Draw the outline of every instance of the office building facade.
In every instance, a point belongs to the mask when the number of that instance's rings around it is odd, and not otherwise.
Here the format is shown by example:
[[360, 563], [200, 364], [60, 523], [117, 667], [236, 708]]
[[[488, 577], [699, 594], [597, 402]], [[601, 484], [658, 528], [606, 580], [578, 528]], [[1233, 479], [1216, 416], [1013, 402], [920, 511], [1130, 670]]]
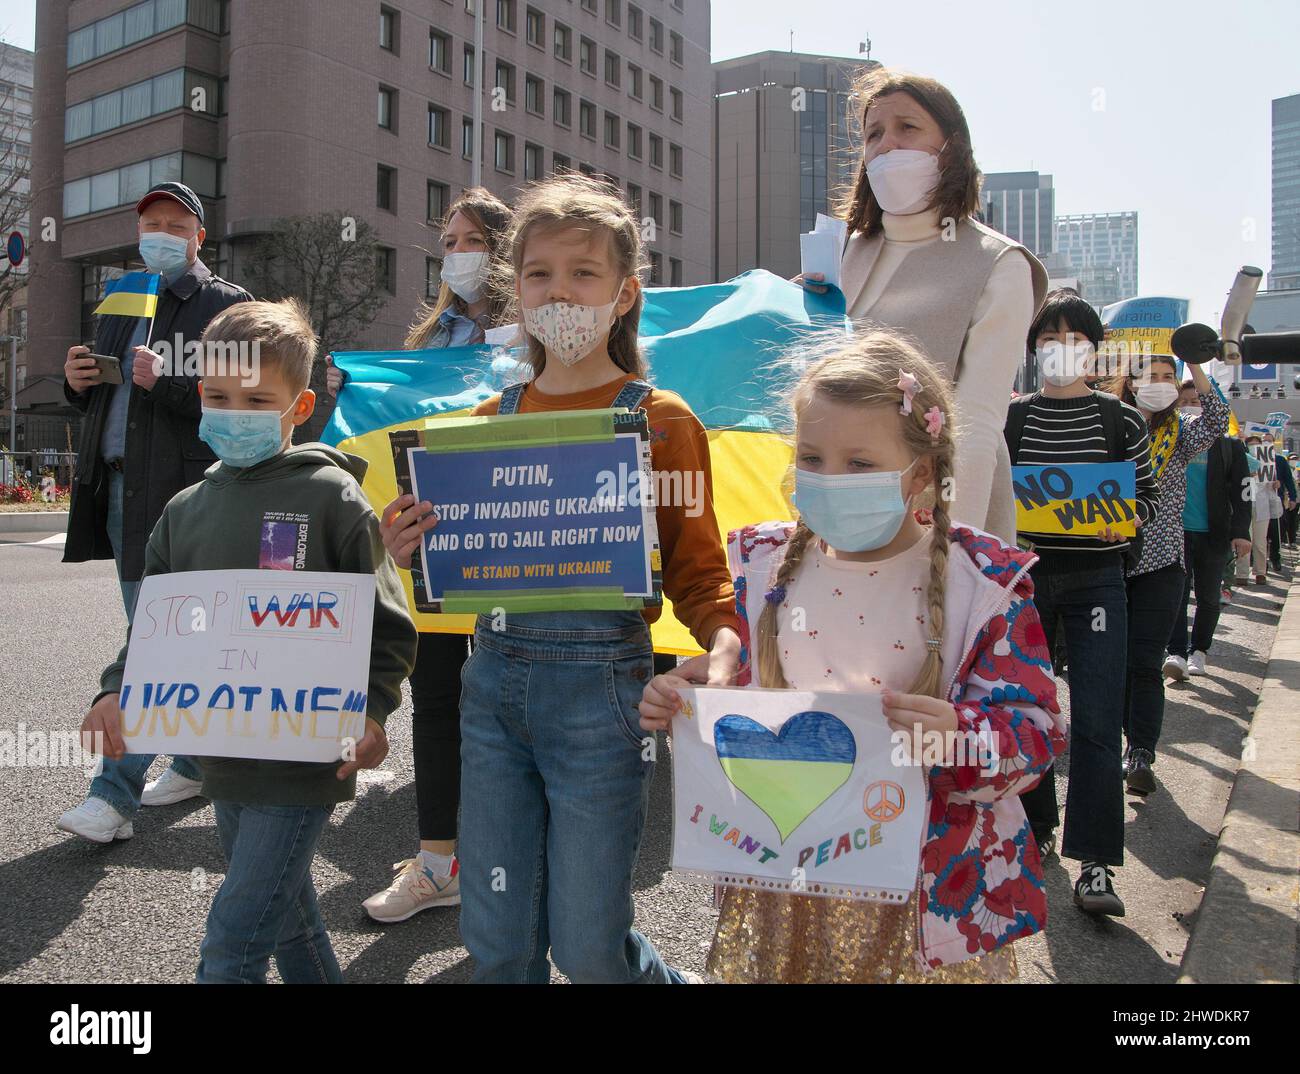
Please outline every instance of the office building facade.
[[[178, 178], [193, 187], [205, 203], [209, 267], [239, 283], [257, 240], [284, 218], [325, 212], [365, 219], [377, 233], [376, 274], [388, 298], [359, 346], [399, 347], [418, 306], [439, 283], [437, 219], [471, 179], [475, 0], [285, 0], [272, 4], [250, 0], [47, 0], [38, 7], [35, 161], [43, 179], [34, 216], [60, 220], [60, 241], [37, 255], [49, 284], [30, 308], [30, 332], [48, 368], [61, 367], [67, 346], [85, 339], [106, 274], [136, 262], [135, 201], [152, 182]], [[655, 283], [697, 284], [710, 278], [711, 127], [710, 14], [708, 0], [481, 0], [485, 7], [482, 184], [510, 202], [526, 183], [564, 169], [608, 176], [654, 224], [645, 227]]]
[[1055, 207], [1052, 176], [1031, 171], [989, 173], [984, 176], [981, 191], [981, 204], [985, 224], [1016, 240], [1041, 259], [1053, 252], [1055, 232], [1053, 220]]
[[[30, 197], [31, 181], [30, 176], [34, 53], [0, 41], [0, 224], [0, 243], [5, 242], [12, 230], [19, 230], [30, 244], [30, 215], [26, 207]], [[12, 447], [15, 437], [9, 427], [10, 393], [16, 390], [20, 395], [27, 387], [26, 337], [27, 333], [27, 281], [30, 267], [28, 260], [13, 268], [6, 260], [0, 266], [5, 275], [3, 294], [0, 298], [0, 335], [16, 337], [18, 346], [13, 347], [9, 341], [0, 342], [0, 398], [4, 399], [3, 413], [0, 417], [0, 443]]]
[[789, 52], [769, 51], [714, 63], [714, 156], [716, 179], [713, 228], [715, 277], [721, 281], [758, 266], [788, 278], [800, 271], [799, 234], [813, 230], [817, 212], [832, 214], [839, 194], [852, 181], [857, 169], [856, 122], [849, 99], [853, 78], [864, 69], [880, 66], [875, 62]]
[[1081, 292], [1097, 308], [1138, 294], [1138, 214], [1134, 212], [1056, 216], [1055, 250], [1069, 259], [1072, 270], [1079, 280]]
[[1271, 269], [1268, 286], [1270, 290], [1300, 290], [1300, 94], [1272, 100], [1272, 240]]

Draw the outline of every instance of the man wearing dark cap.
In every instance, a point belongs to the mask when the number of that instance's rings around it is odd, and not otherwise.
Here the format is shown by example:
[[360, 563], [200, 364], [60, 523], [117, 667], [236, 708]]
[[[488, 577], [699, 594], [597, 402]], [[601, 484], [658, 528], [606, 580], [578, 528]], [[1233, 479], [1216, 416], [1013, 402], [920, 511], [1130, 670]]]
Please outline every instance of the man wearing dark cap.
[[[161, 274], [154, 318], [100, 315], [93, 352], [120, 358], [123, 384], [104, 384], [88, 347], [72, 346], [65, 362], [65, 396], [85, 414], [66, 536], [64, 562], [114, 558], [129, 622], [143, 571], [146, 542], [170, 497], [200, 479], [216, 457], [198, 435], [201, 410], [196, 377], [177, 366], [168, 368], [150, 347], [157, 341], [198, 340], [211, 319], [233, 303], [252, 299], [246, 291], [212, 274], [198, 258], [205, 236], [203, 206], [192, 190], [178, 181], [155, 184], [137, 203], [140, 256], [149, 272]], [[121, 762], [105, 761], [103, 773], [93, 781], [87, 802], [65, 813], [57, 826], [101, 843], [133, 835], [131, 818], [141, 803], [161, 806], [199, 794], [199, 772], [191, 759], [178, 757], [160, 780], [143, 787], [151, 755], [127, 755]]]

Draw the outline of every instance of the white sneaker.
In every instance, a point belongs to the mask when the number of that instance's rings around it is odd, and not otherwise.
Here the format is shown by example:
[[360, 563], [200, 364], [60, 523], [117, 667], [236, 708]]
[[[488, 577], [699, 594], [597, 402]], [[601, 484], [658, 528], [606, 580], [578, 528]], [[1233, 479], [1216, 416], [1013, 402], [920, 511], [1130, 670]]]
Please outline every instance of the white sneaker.
[[423, 910], [440, 906], [460, 905], [459, 878], [459, 862], [453, 859], [452, 873], [445, 877], [432, 877], [421, 867], [418, 856], [395, 864], [398, 873], [389, 887], [365, 900], [362, 905], [373, 920], [383, 923], [394, 923], [406, 920]]
[[1173, 681], [1186, 681], [1188, 672], [1188, 664], [1183, 658], [1173, 654], [1169, 654], [1163, 663], [1162, 670], [1163, 675]]
[[1190, 656], [1187, 662], [1187, 668], [1188, 674], [1198, 676], [1207, 674], [1205, 665], [1206, 657], [1206, 653], [1199, 651], [1194, 651]]
[[146, 784], [141, 797], [141, 806], [163, 806], [177, 803], [201, 795], [202, 782], [185, 777], [177, 773], [174, 769], [168, 768], [161, 777]]
[[129, 839], [133, 837], [133, 824], [106, 801], [96, 797], [89, 797], [82, 804], [65, 812], [56, 823], [56, 828], [98, 843], [109, 843], [116, 839]]

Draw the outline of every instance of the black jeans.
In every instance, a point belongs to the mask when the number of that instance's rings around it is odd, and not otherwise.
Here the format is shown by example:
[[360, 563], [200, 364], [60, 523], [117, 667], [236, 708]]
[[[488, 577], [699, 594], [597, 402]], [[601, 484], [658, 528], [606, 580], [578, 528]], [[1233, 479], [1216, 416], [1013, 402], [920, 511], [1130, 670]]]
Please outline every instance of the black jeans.
[[[1106, 568], [1070, 573], [1047, 573], [1039, 562], [1031, 571], [1035, 588], [1034, 601], [1041, 617], [1049, 652], [1056, 653], [1058, 624], [1063, 628], [1068, 656], [1070, 695], [1070, 772], [1067, 790], [1065, 829], [1060, 851], [1064, 857], [1116, 866], [1123, 865], [1123, 784], [1121, 770], [1122, 679], [1116, 673], [1126, 657], [1127, 609], [1124, 579], [1118, 555], [1099, 553], [1111, 559]], [[1020, 796], [1036, 837], [1044, 836], [1060, 823], [1053, 767], [1046, 772], [1038, 784]]]
[[1162, 667], [1165, 649], [1178, 613], [1185, 583], [1185, 570], [1175, 561], [1164, 568], [1128, 577], [1128, 651], [1124, 730], [1130, 748], [1142, 748], [1154, 754], [1161, 732], [1165, 700]]
[[1286, 543], [1293, 545], [1297, 542], [1297, 517], [1300, 512], [1300, 507], [1294, 506], [1285, 510], [1283, 517], [1283, 532], [1285, 537]]
[[1267, 541], [1268, 559], [1274, 570], [1280, 573], [1282, 569], [1281, 554], [1281, 532], [1284, 520], [1280, 517], [1269, 520]]
[[420, 632], [416, 664], [410, 675], [413, 709], [412, 740], [419, 836], [420, 840], [448, 840], [456, 838], [460, 790], [460, 712], [461, 670], [467, 658], [469, 639], [467, 635]]
[[[1182, 599], [1168, 643], [1168, 652], [1185, 659], [1193, 652], [1209, 653], [1221, 610], [1221, 588], [1225, 560], [1230, 550], [1229, 546], [1212, 542], [1206, 533], [1184, 532], [1186, 570]], [[1187, 607], [1192, 590], [1196, 592], [1197, 606], [1189, 640]]]

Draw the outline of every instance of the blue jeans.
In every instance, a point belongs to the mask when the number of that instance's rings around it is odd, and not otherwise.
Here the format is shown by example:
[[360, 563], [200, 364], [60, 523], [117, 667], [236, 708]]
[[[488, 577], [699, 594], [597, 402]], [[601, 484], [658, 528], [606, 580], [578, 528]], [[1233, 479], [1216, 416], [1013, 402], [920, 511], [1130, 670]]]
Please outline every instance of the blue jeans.
[[654, 738], [640, 728], [637, 706], [651, 673], [652, 653], [648, 628], [636, 612], [514, 614], [499, 633], [480, 616], [472, 653], [463, 669], [461, 705], [461, 935], [474, 962], [476, 982], [545, 983], [549, 980], [548, 949], [560, 971], [577, 983], [681, 983], [682, 975], [665, 964], [651, 943], [633, 929], [632, 876], [646, 817], [653, 765], [646, 743]]
[[[1034, 598], [1047, 639], [1048, 650], [1055, 655], [1058, 629], [1063, 629], [1068, 654], [1070, 766], [1066, 804], [1066, 821], [1060, 854], [1064, 857], [1114, 866], [1123, 865], [1124, 818], [1121, 762], [1124, 689], [1123, 669], [1127, 651], [1127, 608], [1123, 570], [1116, 556], [1108, 566], [1090, 571], [1050, 573], [1037, 564], [1031, 571], [1035, 589]], [[1044, 836], [1060, 823], [1053, 767], [1036, 786], [1019, 796], [1036, 836]]]
[[1125, 704], [1124, 732], [1129, 748], [1147, 749], [1154, 756], [1162, 728], [1165, 699], [1162, 669], [1165, 648], [1178, 615], [1187, 576], [1182, 566], [1175, 562], [1162, 568], [1127, 578], [1129, 618], [1127, 669], [1127, 691]]
[[311, 866], [319, 840], [334, 806], [267, 806], [218, 801], [214, 803], [219, 838], [229, 867], [209, 912], [196, 975], [197, 983], [264, 983], [270, 959], [273, 955], [284, 983], [342, 983], [342, 975], [320, 915], [311, 875]]
[[[131, 816], [139, 809], [147, 772], [156, 755], [128, 754], [121, 761], [104, 758], [101, 774], [92, 781], [89, 795], [106, 801], [123, 816]], [[121, 578], [124, 475], [106, 467], [109, 483], [107, 530], [114, 553], [124, 607], [129, 625], [132, 619], [140, 582], [125, 580]], [[179, 756], [173, 759], [171, 767], [177, 774], [189, 779], [201, 779], [200, 769], [192, 758]]]

